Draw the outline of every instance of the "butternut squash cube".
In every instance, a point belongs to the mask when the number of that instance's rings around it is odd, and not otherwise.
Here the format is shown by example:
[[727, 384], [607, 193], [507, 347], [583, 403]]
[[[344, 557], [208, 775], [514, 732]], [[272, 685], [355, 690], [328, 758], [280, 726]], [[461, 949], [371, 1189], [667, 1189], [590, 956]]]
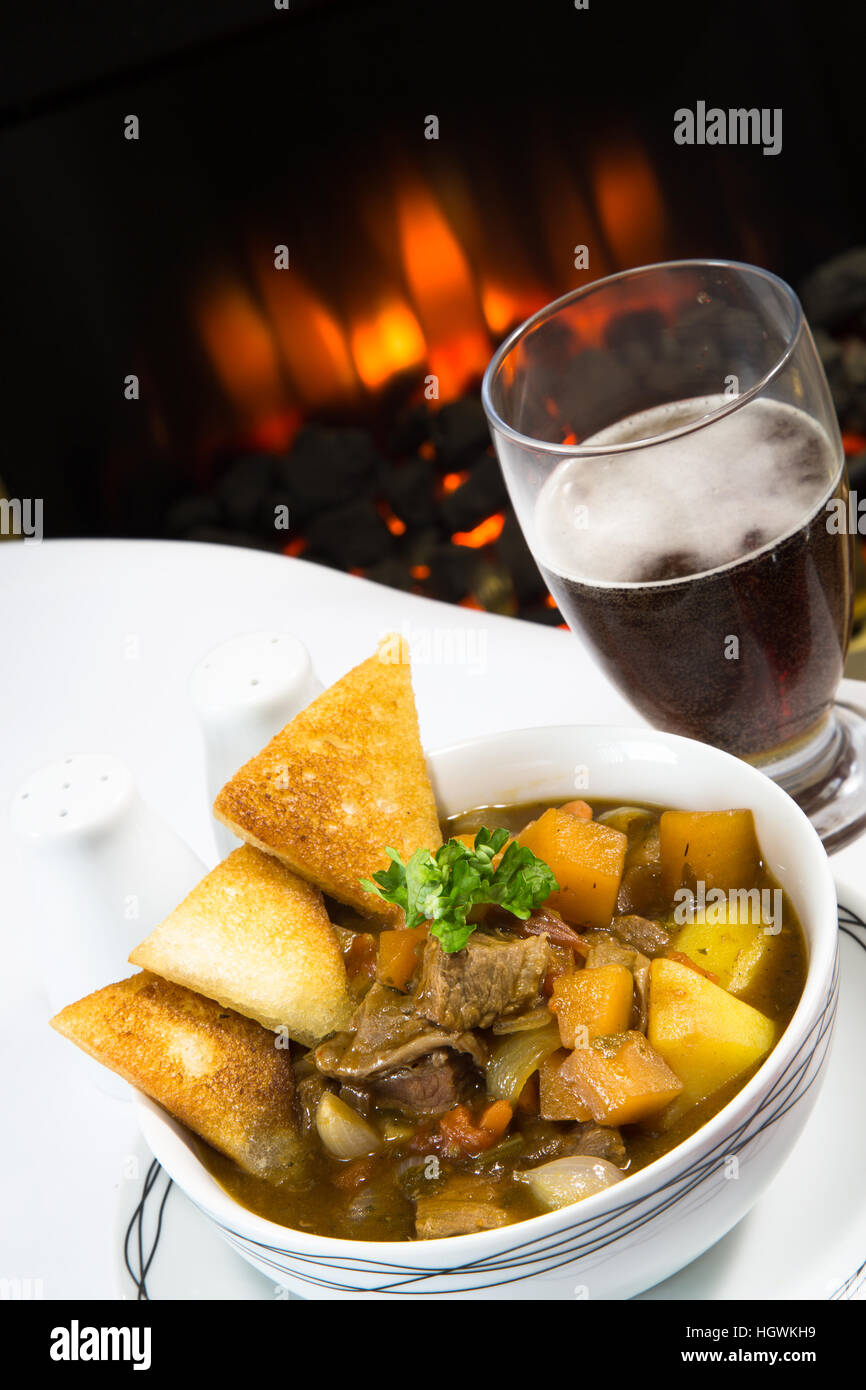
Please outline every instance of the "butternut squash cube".
[[562, 1076], [561, 1069], [569, 1054], [565, 1049], [560, 1049], [543, 1061], [538, 1070], [539, 1100], [538, 1110], [542, 1118], [552, 1120], [587, 1121], [592, 1118], [590, 1110], [580, 1099], [572, 1082]]
[[648, 1036], [651, 1045], [679, 1077], [683, 1089], [663, 1121], [663, 1128], [675, 1123], [685, 1111], [746, 1072], [766, 1056], [776, 1041], [776, 1025], [769, 1018], [690, 968], [670, 959], [658, 958], [651, 964]]
[[621, 1033], [628, 1029], [633, 1004], [634, 982], [632, 973], [624, 964], [608, 964], [569, 973], [555, 979], [550, 1007], [557, 1019], [563, 1046], [570, 1049], [580, 1046], [596, 1037]]
[[550, 867], [559, 885], [559, 891], [550, 895], [546, 903], [571, 923], [602, 928], [610, 924], [623, 871], [628, 841], [626, 835], [612, 827], [593, 821], [586, 821], [560, 809], [550, 808], [522, 831], [518, 839]]
[[616, 1126], [638, 1122], [665, 1109], [682, 1091], [682, 1082], [640, 1032], [629, 1031], [610, 1037], [598, 1038], [588, 1047], [572, 1051], [560, 1069], [559, 1075], [565, 1083], [573, 1086], [578, 1099], [584, 1103], [597, 1123]]
[[708, 889], [717, 888], [724, 890], [753, 887], [758, 877], [761, 861], [752, 812], [748, 810], [730, 810], [715, 812], [665, 811], [659, 823], [661, 867], [665, 886], [671, 893], [681, 886], [686, 865], [690, 866], [697, 880], [703, 881]]
[[405, 992], [408, 983], [415, 971], [419, 966], [428, 935], [428, 927], [424, 924], [418, 928], [386, 930], [381, 931], [378, 936], [377, 979], [386, 985]]

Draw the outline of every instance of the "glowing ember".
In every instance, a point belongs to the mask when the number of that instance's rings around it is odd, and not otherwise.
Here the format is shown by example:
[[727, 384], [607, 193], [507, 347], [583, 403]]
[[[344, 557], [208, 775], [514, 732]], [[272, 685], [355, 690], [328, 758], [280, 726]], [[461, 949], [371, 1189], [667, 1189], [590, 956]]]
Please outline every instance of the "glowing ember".
[[397, 536], [405, 534], [407, 528], [405, 522], [398, 517], [384, 500], [377, 503], [377, 508], [391, 534]]
[[454, 533], [451, 537], [453, 544], [475, 549], [481, 548], [496, 541], [501, 534], [505, 523], [505, 514], [497, 513], [486, 518], [470, 531]]

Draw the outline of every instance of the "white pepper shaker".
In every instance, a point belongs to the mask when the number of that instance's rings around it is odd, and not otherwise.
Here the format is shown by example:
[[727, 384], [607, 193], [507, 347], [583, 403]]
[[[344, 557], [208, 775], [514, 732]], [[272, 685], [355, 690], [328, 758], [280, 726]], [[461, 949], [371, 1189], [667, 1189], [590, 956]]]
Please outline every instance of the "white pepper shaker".
[[[210, 805], [235, 772], [263, 748], [275, 734], [324, 689], [314, 672], [307, 647], [295, 636], [279, 632], [257, 632], [231, 638], [211, 650], [195, 665], [190, 682], [190, 693], [205, 743], [207, 790]], [[240, 842], [223, 826], [215, 823], [214, 832], [220, 859], [225, 857]]]
[[[109, 754], [76, 754], [45, 765], [29, 777], [16, 791], [10, 806], [10, 821], [21, 842], [21, 869], [36, 926], [30, 937], [38, 957], [35, 963], [53, 1010], [133, 973], [128, 954], [176, 906], [205, 873], [205, 866], [192, 850], [138, 794], [129, 767]], [[128, 1088], [101, 1068], [91, 1076], [114, 1095], [125, 1094]]]

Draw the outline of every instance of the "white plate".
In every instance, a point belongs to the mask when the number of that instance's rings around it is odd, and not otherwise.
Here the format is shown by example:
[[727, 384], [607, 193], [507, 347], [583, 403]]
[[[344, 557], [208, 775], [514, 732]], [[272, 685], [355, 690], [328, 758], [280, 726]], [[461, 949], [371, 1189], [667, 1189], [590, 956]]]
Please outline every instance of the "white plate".
[[[652, 1300], [854, 1299], [866, 1297], [866, 1197], [862, 1182], [862, 1157], [866, 1150], [866, 1117], [860, 1101], [860, 1079], [866, 1047], [866, 903], [861, 893], [840, 885], [841, 988], [833, 1052], [819, 1099], [803, 1133], [778, 1176], [752, 1211], [727, 1235], [698, 1260], [639, 1297]], [[152, 1299], [274, 1300], [296, 1297], [265, 1278], [231, 1250], [208, 1219], [174, 1185], [169, 1188], [165, 1172], [154, 1170], [155, 1179], [144, 1200], [140, 1221], [135, 1210], [147, 1180], [130, 1200], [125, 1187], [119, 1208], [115, 1242], [117, 1291], [123, 1299], [138, 1298], [137, 1278], [145, 1264], [147, 1296]], [[140, 1139], [138, 1149], [143, 1174], [147, 1174], [153, 1158]], [[126, 1268], [126, 1252], [133, 1272]]]

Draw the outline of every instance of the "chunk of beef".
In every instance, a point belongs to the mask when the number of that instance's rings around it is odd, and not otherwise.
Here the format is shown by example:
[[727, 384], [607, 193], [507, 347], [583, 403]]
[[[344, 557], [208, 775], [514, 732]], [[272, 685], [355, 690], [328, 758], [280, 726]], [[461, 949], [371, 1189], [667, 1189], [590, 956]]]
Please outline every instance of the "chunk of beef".
[[664, 954], [670, 945], [671, 935], [659, 922], [634, 914], [613, 917], [610, 927], [610, 933], [620, 941], [651, 958]]
[[389, 1181], [387, 1172], [375, 1172], [366, 1179], [346, 1207], [345, 1215], [350, 1224], [362, 1226], [357, 1235], [383, 1239], [401, 1239], [412, 1214], [411, 1201]]
[[600, 1125], [590, 1121], [576, 1124], [563, 1136], [562, 1156], [584, 1155], [605, 1159], [620, 1167], [625, 1167], [628, 1162], [626, 1147], [618, 1128]]
[[620, 964], [631, 970], [636, 953], [634, 948], [625, 945], [608, 932], [592, 930], [585, 934], [585, 941], [589, 949], [585, 963], [588, 969], [610, 964]]
[[425, 947], [421, 978], [416, 997], [418, 1012], [443, 1027], [459, 1030], [488, 1027], [498, 1018], [517, 1014], [538, 1001], [549, 958], [548, 946], [545, 936], [532, 936], [522, 939], [506, 939], [475, 931], [462, 951], [446, 954], [437, 939], [431, 936]]
[[452, 1050], [440, 1049], [429, 1054], [411, 1066], [398, 1069], [375, 1078], [369, 1084], [372, 1097], [379, 1105], [392, 1106], [411, 1116], [440, 1114], [467, 1100], [475, 1087], [477, 1076], [470, 1058], [456, 1055]]
[[432, 1026], [428, 1019], [415, 1010], [414, 1000], [377, 982], [372, 985], [355, 1015], [350, 1032], [338, 1034], [319, 1045], [314, 1054], [316, 1065], [323, 1074], [347, 1080], [363, 1080], [371, 1076], [409, 1066], [419, 1058], [444, 1047], [467, 1053], [481, 1065], [485, 1059], [484, 1045], [469, 1033], [445, 1030]]
[[344, 1081], [339, 1088], [339, 1097], [348, 1105], [364, 1118], [368, 1118], [372, 1109], [372, 1098], [366, 1085], [362, 1082]]
[[632, 968], [635, 983], [635, 987], [630, 1028], [645, 1034], [648, 1028], [649, 1006], [650, 972], [651, 961], [642, 953], [636, 953], [635, 963]]
[[570, 1124], [567, 1128], [562, 1124], [540, 1120], [524, 1127], [523, 1133], [526, 1141], [524, 1159], [534, 1165], [557, 1158], [581, 1154], [605, 1158], [622, 1168], [628, 1164], [627, 1151], [618, 1128], [598, 1125], [591, 1121]]
[[416, 1236], [421, 1239], [440, 1238], [494, 1229], [510, 1224], [513, 1219], [499, 1203], [500, 1187], [494, 1182], [470, 1174], [451, 1176], [442, 1187], [428, 1195], [420, 1195], [416, 1201]]
[[312, 1132], [315, 1126], [315, 1118], [319, 1103], [328, 1085], [318, 1072], [314, 1072], [299, 1080], [296, 1087], [296, 1101], [303, 1131], [308, 1134]]
[[636, 913], [651, 917], [663, 913], [669, 900], [669, 895], [664, 885], [660, 866], [656, 864], [631, 864], [624, 872], [617, 895], [616, 912], [622, 914], [632, 914]]

